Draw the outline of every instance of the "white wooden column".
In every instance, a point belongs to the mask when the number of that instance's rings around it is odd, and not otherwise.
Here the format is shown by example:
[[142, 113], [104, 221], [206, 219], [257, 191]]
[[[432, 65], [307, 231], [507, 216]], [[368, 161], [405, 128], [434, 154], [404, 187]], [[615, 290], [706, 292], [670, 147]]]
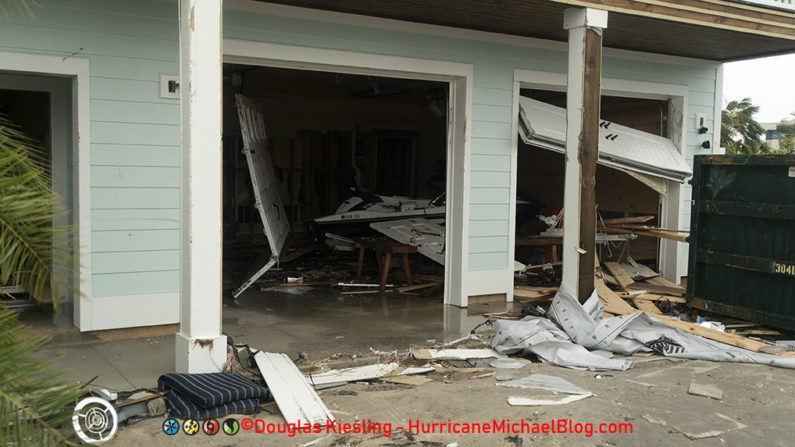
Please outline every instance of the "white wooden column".
[[221, 140], [222, 118], [221, 106], [222, 82], [222, 2], [218, 0], [179, 0], [180, 28], [181, 169], [181, 255], [180, 330], [176, 337], [176, 371], [198, 373], [221, 371], [226, 357], [226, 337], [221, 335], [222, 283], [222, 204], [221, 200], [222, 176], [222, 153]]
[[593, 284], [595, 248], [595, 198], [594, 194], [596, 161], [598, 157], [598, 139], [601, 63], [601, 33], [607, 26], [607, 11], [589, 8], [567, 8], [564, 13], [564, 27], [569, 33], [568, 61], [566, 154], [564, 194], [563, 236], [563, 272], [562, 285], [582, 302], [593, 292]]

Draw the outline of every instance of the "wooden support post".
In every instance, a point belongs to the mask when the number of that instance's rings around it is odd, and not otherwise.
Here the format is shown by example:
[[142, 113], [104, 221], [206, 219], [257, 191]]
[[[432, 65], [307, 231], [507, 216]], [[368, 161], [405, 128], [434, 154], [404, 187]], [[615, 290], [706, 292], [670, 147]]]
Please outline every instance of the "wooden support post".
[[607, 27], [607, 11], [589, 8], [570, 8], [565, 10], [563, 27], [569, 31], [569, 48], [567, 98], [566, 160], [564, 194], [563, 285], [583, 303], [594, 291], [595, 240], [596, 233], [595, 175], [598, 156], [602, 45], [602, 30]]
[[216, 372], [221, 370], [226, 360], [226, 337], [221, 332], [222, 305], [221, 256], [222, 237], [221, 194], [222, 188], [221, 107], [222, 71], [221, 45], [222, 1], [179, 0], [179, 8], [181, 127], [181, 252], [180, 331], [176, 334], [175, 365], [177, 372], [196, 373]]

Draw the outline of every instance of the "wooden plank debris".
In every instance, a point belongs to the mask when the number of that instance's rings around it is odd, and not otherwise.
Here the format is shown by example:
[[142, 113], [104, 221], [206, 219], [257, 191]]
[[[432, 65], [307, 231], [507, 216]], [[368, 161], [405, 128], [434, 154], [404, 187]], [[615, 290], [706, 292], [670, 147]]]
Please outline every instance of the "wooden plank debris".
[[395, 376], [383, 377], [379, 379], [383, 382], [411, 385], [420, 385], [434, 381], [432, 379], [425, 377], [414, 376], [408, 375], [402, 375], [400, 376]]
[[266, 383], [286, 421], [291, 424], [324, 424], [328, 421], [336, 419], [304, 376], [286, 354], [259, 352], [253, 357]]
[[612, 225], [621, 224], [644, 223], [654, 219], [655, 216], [651, 215], [642, 216], [622, 218], [606, 219], [601, 221], [605, 226]]
[[618, 283], [620, 287], [626, 291], [629, 285], [633, 284], [634, 280], [630, 277], [618, 263], [614, 262], [604, 262], [604, 266], [610, 273], [615, 279]]
[[620, 264], [621, 268], [631, 277], [635, 280], [641, 280], [660, 276], [660, 274], [651, 269], [644, 265], [636, 262], [631, 257], [627, 257], [627, 261]]
[[686, 292], [685, 288], [662, 277], [656, 277], [645, 280], [646, 283], [664, 287], [668, 287], [676, 290], [682, 293]]
[[521, 300], [523, 303], [538, 302], [542, 302], [554, 298], [556, 292], [531, 291], [514, 288], [514, 297], [524, 298]]
[[[658, 285], [645, 282], [636, 282], [629, 285], [628, 288], [638, 290], [644, 290], [655, 293], [660, 294], [666, 294], [678, 296], [684, 296], [685, 290], [677, 286], [676, 288], [665, 286]], [[656, 277], [651, 279], [657, 279]]]
[[652, 314], [656, 314], [661, 315], [662, 313], [652, 301], [639, 299], [633, 299], [632, 301], [639, 310]]
[[664, 322], [683, 331], [704, 337], [713, 340], [757, 352], [770, 345], [765, 343], [713, 329], [708, 328], [695, 323], [687, 322], [663, 315], [651, 315], [659, 320]]
[[606, 312], [618, 315], [628, 314], [637, 312], [639, 311], [628, 304], [617, 294], [607, 287], [602, 279], [598, 278], [595, 281], [596, 288], [598, 295], [604, 306]]
[[418, 349], [412, 348], [411, 353], [415, 359], [430, 360], [432, 359], [437, 360], [447, 359], [462, 360], [477, 358], [501, 358], [505, 356], [490, 348], [474, 349]]
[[682, 297], [656, 294], [643, 293], [638, 295], [628, 296], [630, 298], [638, 300], [656, 301], [663, 302], [682, 303], [686, 303], [686, 299]]
[[382, 377], [392, 372], [398, 368], [398, 363], [379, 364], [375, 364], [357, 367], [332, 370], [309, 376], [309, 380], [314, 386], [336, 383], [341, 383], [368, 380]]
[[407, 286], [401, 287], [394, 289], [399, 293], [404, 293], [422, 289], [433, 287], [441, 286], [442, 284], [438, 282], [430, 282], [428, 283], [418, 284]]

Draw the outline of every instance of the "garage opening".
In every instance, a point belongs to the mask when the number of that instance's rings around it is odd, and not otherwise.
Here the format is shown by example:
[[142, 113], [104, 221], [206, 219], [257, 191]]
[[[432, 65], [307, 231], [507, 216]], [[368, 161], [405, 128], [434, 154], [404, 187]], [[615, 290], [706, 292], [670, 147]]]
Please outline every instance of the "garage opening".
[[[244, 65], [228, 63], [224, 64], [223, 107], [223, 186], [224, 290], [232, 305], [250, 304], [263, 300], [299, 300], [302, 294], [320, 293], [343, 300], [404, 300], [407, 296], [441, 303], [444, 285], [444, 229], [446, 206], [449, 82]], [[270, 164], [261, 175], [271, 176], [277, 203], [267, 205], [274, 220], [286, 221], [287, 237], [275, 263], [241, 291], [241, 287], [275, 256], [260, 211], [249, 162], [240, 117], [241, 102], [261, 111]], [[441, 260], [423, 254], [423, 247], [412, 246], [413, 241], [422, 237], [439, 239]], [[408, 218], [430, 226], [413, 230], [411, 242], [391, 233]], [[415, 289], [404, 290], [410, 281]]]
[[[624, 232], [606, 231], [604, 222], [619, 219], [649, 227], [660, 227], [661, 203], [665, 194], [667, 178], [681, 181], [688, 167], [681, 167], [681, 160], [668, 138], [670, 105], [668, 100], [660, 100], [602, 96], [601, 109], [601, 137], [608, 143], [625, 142], [626, 147], [605, 149], [600, 142], [600, 160], [596, 174], [596, 197], [600, 231], [597, 237], [597, 254], [601, 262], [633, 262], [659, 272], [660, 239], [629, 230]], [[532, 89], [521, 89], [525, 108], [521, 121], [537, 129], [525, 130], [526, 135], [535, 132], [540, 137], [519, 138], [517, 191], [519, 195], [533, 195], [544, 199], [548, 207], [541, 212], [543, 218], [531, 220], [517, 230], [516, 259], [531, 266], [547, 266], [526, 272], [530, 275], [521, 279], [534, 283], [557, 283], [560, 278], [561, 260], [559, 255], [565, 218], [558, 215], [563, 206], [565, 158], [557, 135], [561, 131], [555, 127], [562, 125], [564, 142], [566, 93]], [[659, 163], [661, 157], [665, 162]]]

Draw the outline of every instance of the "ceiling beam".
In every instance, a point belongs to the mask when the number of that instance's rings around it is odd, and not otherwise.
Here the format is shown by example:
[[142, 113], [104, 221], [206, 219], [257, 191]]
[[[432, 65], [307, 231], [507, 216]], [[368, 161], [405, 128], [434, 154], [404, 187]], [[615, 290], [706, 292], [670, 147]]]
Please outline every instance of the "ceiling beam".
[[683, 23], [790, 40], [795, 40], [795, 13], [788, 13], [771, 10], [770, 14], [736, 7], [732, 3], [700, 0], [551, 0], [556, 3], [575, 6], [590, 7], [632, 15]]

